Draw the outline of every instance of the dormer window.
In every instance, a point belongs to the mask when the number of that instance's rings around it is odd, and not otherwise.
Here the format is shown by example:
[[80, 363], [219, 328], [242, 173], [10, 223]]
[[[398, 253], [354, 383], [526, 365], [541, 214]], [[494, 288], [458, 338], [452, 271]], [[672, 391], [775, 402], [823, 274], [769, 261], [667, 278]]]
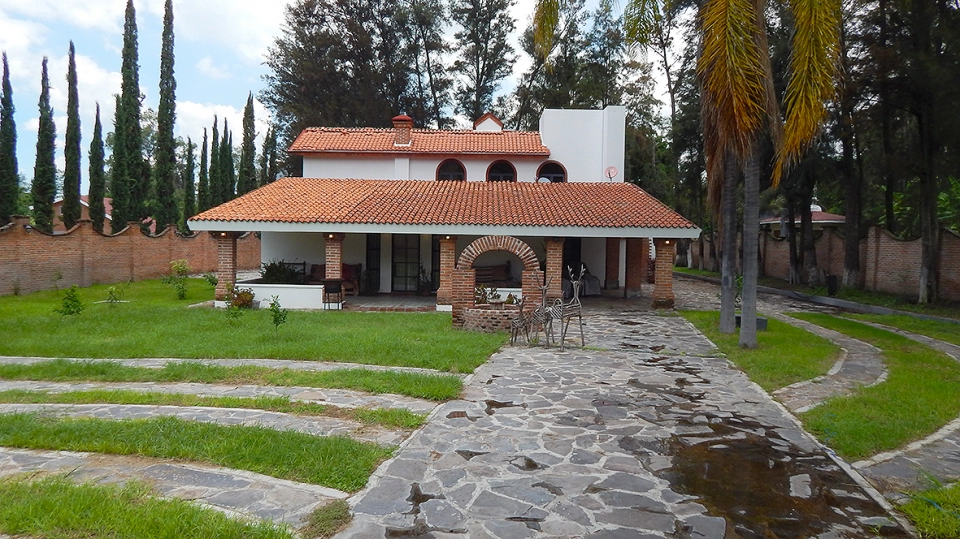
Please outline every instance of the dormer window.
[[548, 181], [552, 183], [562, 183], [567, 181], [565, 169], [558, 163], [554, 162], [546, 162], [539, 167], [537, 174], [537, 181]]
[[512, 164], [504, 160], [494, 161], [489, 168], [487, 174], [487, 182], [515, 182], [517, 176], [516, 171]]
[[463, 181], [466, 179], [465, 168], [463, 164], [457, 160], [453, 159], [449, 159], [442, 162], [437, 169], [437, 181]]

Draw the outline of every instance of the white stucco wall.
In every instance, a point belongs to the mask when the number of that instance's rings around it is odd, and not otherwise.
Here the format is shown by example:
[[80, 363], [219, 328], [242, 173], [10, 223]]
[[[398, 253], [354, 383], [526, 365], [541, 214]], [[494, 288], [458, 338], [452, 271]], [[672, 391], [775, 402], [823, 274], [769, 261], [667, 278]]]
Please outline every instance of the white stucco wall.
[[[606, 247], [606, 238], [583, 238], [581, 241], [581, 262], [585, 264], [592, 275], [599, 277], [602, 282], [605, 277], [606, 259], [605, 255]], [[579, 270], [575, 267], [573, 271], [577, 272]]]
[[397, 168], [394, 157], [390, 155], [382, 157], [368, 155], [359, 157], [323, 156], [305, 156], [303, 160], [303, 176], [309, 178], [345, 178], [368, 179], [394, 179]]
[[618, 175], [612, 180], [623, 182], [625, 130], [625, 106], [610, 106], [602, 110], [570, 110], [548, 109], [544, 110], [539, 127], [542, 141], [551, 151], [550, 159], [559, 162], [566, 168], [569, 182], [596, 182], [611, 181], [603, 174], [608, 166], [617, 167]]
[[263, 232], [261, 236], [261, 261], [266, 263], [276, 260], [283, 260], [289, 262], [298, 262], [305, 261], [309, 264], [325, 264], [325, 254], [323, 234], [319, 233], [273, 232]]

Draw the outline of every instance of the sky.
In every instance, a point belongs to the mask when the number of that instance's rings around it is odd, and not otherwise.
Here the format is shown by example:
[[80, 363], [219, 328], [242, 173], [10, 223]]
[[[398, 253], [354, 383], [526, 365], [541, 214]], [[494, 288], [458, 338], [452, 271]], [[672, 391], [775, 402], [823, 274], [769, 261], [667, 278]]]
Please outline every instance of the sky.
[[[51, 90], [51, 100], [57, 131], [57, 167], [64, 169], [63, 137], [66, 127], [67, 82], [66, 78], [69, 41], [74, 41], [78, 76], [83, 156], [81, 193], [88, 189], [86, 159], [93, 130], [96, 103], [100, 104], [104, 135], [112, 129], [115, 105], [113, 95], [119, 94], [123, 20], [126, 0], [0, 0], [0, 51], [7, 52], [16, 114], [19, 171], [28, 181], [32, 178], [35, 158], [42, 57], [47, 56]], [[249, 91], [255, 96], [264, 87], [262, 76], [268, 72], [263, 63], [266, 51], [282, 30], [285, 6], [292, 0], [174, 0], [175, 64], [177, 116], [174, 134], [199, 144], [205, 127], [211, 127], [214, 115], [227, 119], [238, 147], [243, 110]], [[144, 107], [157, 108], [160, 52], [164, 0], [133, 0], [137, 15], [141, 93], [145, 95]], [[534, 0], [518, 0], [511, 9], [519, 29], [512, 37], [515, 50], [520, 29], [527, 27], [533, 11]], [[258, 102], [254, 102], [258, 136], [265, 132], [270, 113]], [[503, 84], [502, 91], [510, 91], [516, 77], [528, 67], [530, 61], [521, 57], [514, 68], [515, 75]]]

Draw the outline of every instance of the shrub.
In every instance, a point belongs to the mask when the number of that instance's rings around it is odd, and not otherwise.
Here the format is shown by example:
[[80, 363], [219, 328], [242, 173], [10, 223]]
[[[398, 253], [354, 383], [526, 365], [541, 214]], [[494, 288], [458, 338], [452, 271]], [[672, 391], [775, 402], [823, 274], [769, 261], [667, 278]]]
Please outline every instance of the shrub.
[[187, 290], [186, 287], [186, 279], [190, 269], [185, 259], [170, 261], [171, 270], [171, 274], [164, 277], [162, 282], [172, 285], [179, 300], [185, 299]]
[[210, 286], [216, 287], [218, 283], [218, 278], [216, 274], [212, 272], [207, 272], [203, 274], [203, 277], [207, 282]]
[[262, 264], [261, 271], [261, 278], [263, 283], [272, 284], [302, 284], [304, 279], [302, 272], [295, 266], [287, 263], [283, 260], [274, 260]]
[[288, 309], [282, 309], [279, 301], [278, 296], [273, 296], [269, 306], [271, 313], [273, 323], [275, 327], [275, 334], [278, 334], [279, 326], [285, 323], [288, 313]]
[[83, 312], [84, 306], [79, 297], [78, 289], [78, 285], [72, 285], [69, 289], [65, 289], [61, 308], [54, 311], [64, 316], [77, 315]]

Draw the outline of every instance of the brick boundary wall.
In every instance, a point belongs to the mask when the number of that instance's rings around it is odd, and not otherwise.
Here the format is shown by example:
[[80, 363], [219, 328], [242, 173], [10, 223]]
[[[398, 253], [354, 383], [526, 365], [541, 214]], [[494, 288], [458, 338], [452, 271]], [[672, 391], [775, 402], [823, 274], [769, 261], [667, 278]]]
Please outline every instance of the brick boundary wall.
[[472, 331], [492, 333], [499, 331], [510, 331], [512, 320], [518, 316], [518, 310], [509, 308], [499, 310], [478, 307], [476, 308], [467, 308], [463, 310], [463, 329]]
[[[904, 240], [897, 238], [881, 227], [871, 227], [866, 236], [860, 242], [860, 278], [864, 289], [916, 298], [919, 294], [920, 261], [922, 248], [920, 239]], [[939, 244], [940, 252], [939, 283], [940, 298], [960, 302], [960, 235], [944, 227], [941, 231]], [[787, 239], [775, 237], [768, 232], [761, 232], [760, 242], [762, 266], [760, 274], [785, 280], [789, 279], [789, 245]], [[825, 228], [815, 240], [818, 267], [821, 273], [842, 276], [844, 267], [844, 238], [841, 232], [832, 228]], [[695, 241], [692, 246], [695, 253], [698, 245]], [[709, 241], [701, 237], [700, 241]]]
[[[68, 287], [74, 284], [84, 287], [94, 284], [104, 284], [157, 278], [170, 272], [170, 261], [185, 259], [193, 272], [217, 271], [217, 241], [209, 234], [200, 231], [189, 236], [181, 236], [172, 226], [157, 236], [144, 235], [136, 225], [130, 226], [114, 235], [107, 235], [96, 232], [89, 220], [80, 221], [74, 228], [63, 234], [50, 235], [29, 227], [29, 217], [15, 217], [13, 222], [0, 229], [0, 295], [23, 294], [49, 289]], [[252, 233], [247, 233], [237, 241], [238, 269], [255, 269], [260, 267], [260, 240]]]

